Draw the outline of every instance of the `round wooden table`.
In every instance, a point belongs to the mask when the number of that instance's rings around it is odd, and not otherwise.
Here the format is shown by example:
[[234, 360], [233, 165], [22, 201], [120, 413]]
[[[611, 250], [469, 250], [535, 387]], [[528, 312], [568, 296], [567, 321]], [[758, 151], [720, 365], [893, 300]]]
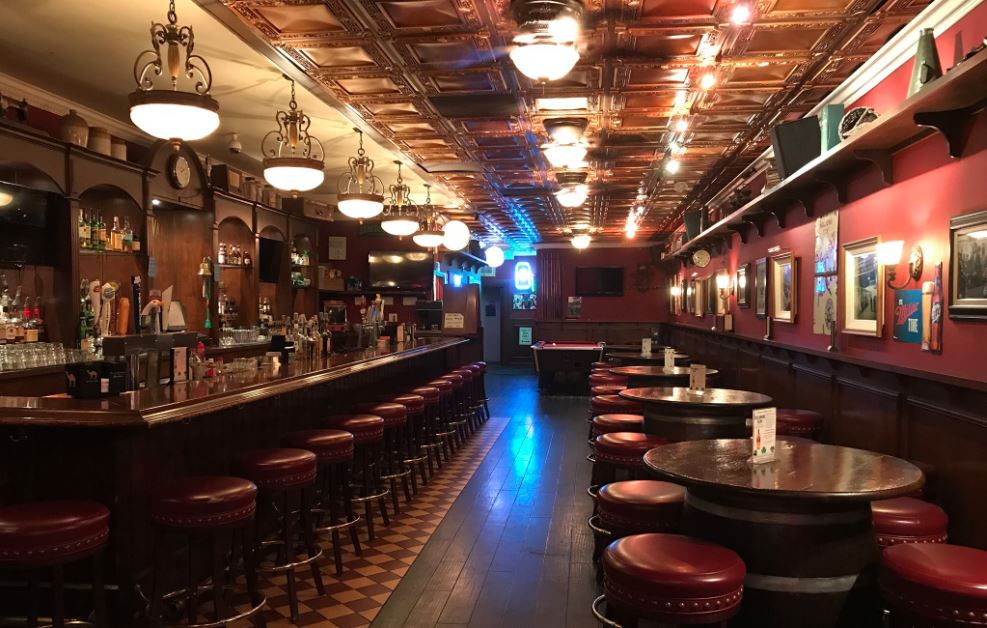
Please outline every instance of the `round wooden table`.
[[[628, 388], [675, 386], [688, 385], [690, 372], [687, 367], [675, 367], [666, 370], [664, 366], [648, 365], [640, 365], [638, 366], [623, 366], [611, 368], [610, 373], [628, 378]], [[709, 382], [719, 372], [715, 369], [707, 369], [706, 374]]]
[[[611, 352], [607, 354], [607, 359], [615, 360], [618, 364], [623, 366], [664, 364], [664, 348], [654, 349], [651, 354], [645, 354], [638, 352]], [[675, 355], [675, 366], [688, 366], [691, 361], [688, 355], [676, 352]]]
[[774, 402], [771, 397], [757, 392], [720, 388], [706, 388], [703, 394], [692, 394], [687, 387], [645, 387], [624, 389], [619, 395], [644, 407], [644, 432], [662, 436], [673, 442], [714, 438], [742, 438], [750, 435], [750, 428], [746, 425], [754, 409], [769, 406]]
[[680, 442], [652, 449], [644, 457], [645, 466], [658, 477], [687, 487], [682, 532], [734, 549], [744, 560], [748, 570], [741, 613], [730, 625], [784, 628], [865, 628], [880, 626], [880, 601], [874, 577], [878, 551], [872, 531], [870, 501], [911, 494], [923, 485], [923, 473], [909, 462], [879, 453], [782, 437], [777, 440], [775, 461], [751, 464], [751, 439], [727, 439]]

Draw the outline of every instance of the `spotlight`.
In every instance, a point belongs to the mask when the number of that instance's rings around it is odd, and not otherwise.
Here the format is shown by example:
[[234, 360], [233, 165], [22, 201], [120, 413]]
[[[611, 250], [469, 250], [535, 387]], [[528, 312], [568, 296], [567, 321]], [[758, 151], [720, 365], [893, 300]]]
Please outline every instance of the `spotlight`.
[[701, 77], [700, 82], [700, 86], [704, 91], [708, 91], [714, 87], [716, 83], [716, 77], [712, 72], [708, 72]]
[[748, 5], [744, 4], [740, 4], [735, 6], [731, 14], [730, 19], [731, 22], [738, 25], [748, 23], [751, 18], [751, 11]]
[[688, 130], [689, 124], [687, 119], [683, 118], [677, 121], [675, 125], [675, 131], [679, 133], [684, 133]]
[[674, 174], [678, 173], [681, 167], [681, 163], [676, 159], [672, 159], [667, 161], [665, 165], [665, 170], [670, 174]]

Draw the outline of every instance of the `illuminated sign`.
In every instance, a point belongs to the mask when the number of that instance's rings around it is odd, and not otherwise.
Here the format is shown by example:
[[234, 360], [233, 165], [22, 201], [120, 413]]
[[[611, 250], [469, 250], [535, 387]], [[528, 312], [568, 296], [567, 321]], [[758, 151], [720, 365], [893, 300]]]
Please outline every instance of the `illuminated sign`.
[[534, 287], [534, 278], [533, 271], [529, 262], [522, 261], [516, 263], [514, 271], [514, 282], [516, 291], [531, 291]]

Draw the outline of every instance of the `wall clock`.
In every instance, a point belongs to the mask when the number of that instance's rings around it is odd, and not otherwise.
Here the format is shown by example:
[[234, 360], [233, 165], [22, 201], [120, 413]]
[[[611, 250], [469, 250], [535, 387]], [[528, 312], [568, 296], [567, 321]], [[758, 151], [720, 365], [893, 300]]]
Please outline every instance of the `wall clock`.
[[708, 250], [704, 249], [699, 249], [692, 254], [692, 260], [693, 264], [700, 268], [705, 268], [711, 262], [711, 256]]
[[187, 187], [191, 180], [191, 169], [188, 161], [183, 155], [173, 155], [169, 160], [167, 166], [167, 175], [172, 186], [177, 189], [183, 189]]

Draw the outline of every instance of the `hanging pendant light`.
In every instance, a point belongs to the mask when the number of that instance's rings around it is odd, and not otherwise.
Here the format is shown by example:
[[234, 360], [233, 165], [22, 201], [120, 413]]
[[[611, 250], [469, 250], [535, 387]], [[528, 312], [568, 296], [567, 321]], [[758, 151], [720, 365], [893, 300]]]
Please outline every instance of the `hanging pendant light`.
[[390, 197], [388, 206], [384, 210], [385, 219], [381, 223], [381, 228], [389, 234], [400, 237], [411, 235], [418, 231], [419, 227], [418, 209], [412, 203], [410, 197], [410, 187], [404, 184], [401, 172], [402, 165], [400, 161], [395, 161], [398, 171], [396, 183], [389, 186]]
[[505, 255], [503, 250], [501, 247], [494, 245], [495, 246], [490, 246], [485, 249], [485, 259], [488, 265], [492, 268], [498, 268], [505, 262]]
[[443, 225], [443, 246], [447, 249], [455, 251], [464, 249], [469, 243], [471, 235], [469, 227], [463, 221], [457, 220], [450, 220]]
[[324, 152], [321, 141], [307, 133], [312, 120], [297, 107], [294, 81], [286, 76], [291, 84], [291, 97], [288, 111], [280, 110], [274, 115], [279, 128], [271, 131], [263, 138], [261, 146], [264, 157], [263, 163], [265, 179], [275, 188], [292, 192], [295, 197], [298, 192], [313, 190], [324, 182]]
[[423, 219], [419, 231], [413, 235], [413, 240], [416, 244], [425, 248], [436, 248], [443, 243], [444, 233], [438, 227], [438, 214], [434, 209], [431, 203], [430, 194], [430, 186], [425, 184], [427, 197], [423, 211]]
[[[194, 54], [194, 34], [191, 26], [178, 26], [174, 0], [170, 0], [167, 18], [169, 24], [151, 23], [151, 49], [141, 52], [135, 61], [134, 74], [138, 90], [129, 95], [131, 120], [138, 128], [156, 138], [171, 141], [176, 147], [180, 142], [200, 139], [212, 133], [219, 125], [218, 102], [209, 95], [212, 81], [211, 71], [208, 64], [201, 56]], [[166, 72], [170, 80], [170, 89], [154, 89], [154, 79]], [[181, 76], [193, 82], [192, 91], [181, 91], [177, 88]], [[180, 61], [184, 52], [184, 64]]]
[[571, 239], [571, 243], [573, 247], [579, 250], [585, 249], [589, 247], [592, 239], [590, 235], [584, 233], [575, 235]]
[[559, 190], [554, 193], [560, 205], [567, 208], [573, 208], [581, 206], [587, 199], [589, 191], [587, 184], [586, 186], [587, 173], [583, 172], [571, 172], [567, 171], [556, 174], [556, 180], [561, 186]]
[[341, 177], [338, 184], [337, 203], [338, 208], [345, 216], [361, 220], [375, 217], [383, 211], [383, 182], [373, 173], [374, 167], [374, 161], [367, 156], [363, 147], [362, 130], [353, 129], [359, 136], [359, 146], [356, 157], [349, 158], [349, 171]]
[[518, 33], [513, 39], [514, 46], [509, 55], [516, 68], [527, 77], [540, 81], [552, 81], [565, 77], [579, 60], [580, 56], [575, 44], [580, 34], [580, 21], [584, 10], [581, 0], [512, 0], [511, 9], [519, 28]]

